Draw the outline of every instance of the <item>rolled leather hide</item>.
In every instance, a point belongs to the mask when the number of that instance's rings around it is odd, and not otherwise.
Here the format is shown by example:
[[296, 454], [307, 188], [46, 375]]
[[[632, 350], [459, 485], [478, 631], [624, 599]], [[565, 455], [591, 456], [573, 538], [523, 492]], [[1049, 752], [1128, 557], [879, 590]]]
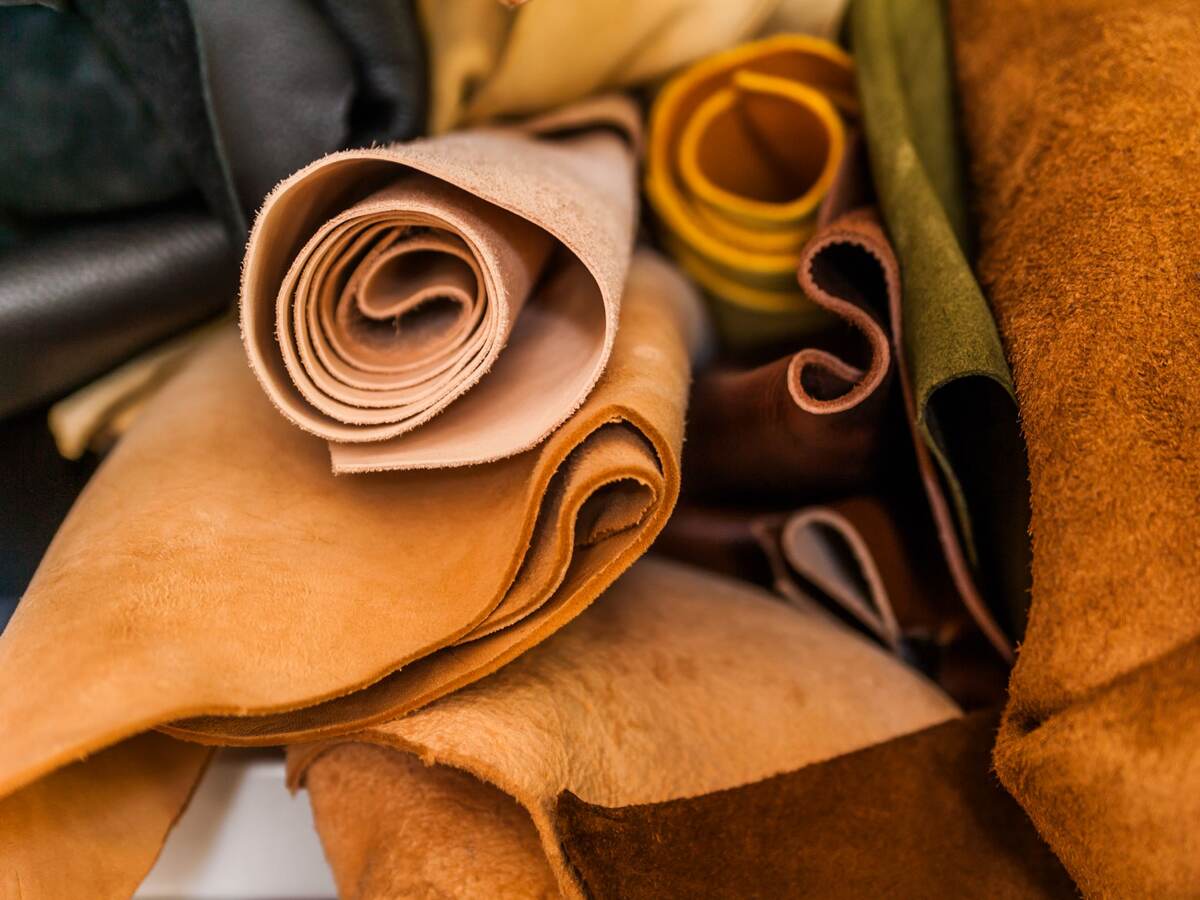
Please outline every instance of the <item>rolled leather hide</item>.
[[250, 237], [243, 278], [241, 326], [251, 365], [274, 404], [296, 425], [329, 441], [334, 470], [342, 472], [466, 465], [511, 456], [540, 443], [583, 403], [604, 369], [612, 349], [636, 222], [635, 158], [636, 112], [627, 100], [607, 97], [517, 128], [463, 132], [430, 140], [330, 155], [285, 180], [266, 200]]
[[226, 331], [197, 353], [151, 404], [106, 460], [64, 523], [0, 642], [0, 678], [26, 687], [0, 695], [0, 797], [79, 757], [146, 729], [174, 722], [172, 733], [214, 743], [271, 744], [343, 732], [417, 708], [504, 665], [575, 617], [649, 545], [675, 504], [689, 369], [688, 348], [698, 316], [698, 299], [680, 275], [659, 257], [639, 253], [626, 284], [620, 331], [603, 378], [579, 410], [538, 448], [488, 464], [464, 468], [335, 477], [329, 470], [323, 442], [293, 427], [275, 412], [247, 369], [235, 334]]
[[617, 581], [594, 607], [551, 639], [488, 679], [412, 714], [337, 740], [290, 747], [288, 764], [294, 779], [305, 782], [340, 892], [346, 898], [393, 896], [582, 896], [581, 884], [564, 858], [555, 813], [556, 796], [565, 789], [606, 807], [655, 802], [730, 787], [863, 747], [955, 717], [958, 708], [936, 688], [836, 622], [812, 603], [782, 604], [760, 590], [680, 564], [646, 559]]
[[645, 189], [660, 222], [663, 241], [682, 266], [711, 296], [718, 329], [729, 345], [747, 346], [818, 327], [828, 319], [805, 295], [794, 279], [802, 248], [814, 231], [819, 207], [834, 182], [846, 149], [845, 117], [858, 111], [850, 58], [833, 43], [802, 35], [780, 35], [728, 50], [706, 59], [674, 78], [658, 95], [651, 115]]

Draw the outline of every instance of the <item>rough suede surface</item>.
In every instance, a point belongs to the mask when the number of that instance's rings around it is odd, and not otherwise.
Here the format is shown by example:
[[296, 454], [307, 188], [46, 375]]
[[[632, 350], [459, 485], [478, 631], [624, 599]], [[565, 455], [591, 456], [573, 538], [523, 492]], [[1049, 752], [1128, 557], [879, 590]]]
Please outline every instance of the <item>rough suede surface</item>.
[[1024, 455], [1011, 396], [1013, 387], [994, 321], [963, 252], [967, 226], [954, 124], [954, 97], [941, 0], [855, 0], [850, 11], [850, 31], [855, 55], [864, 127], [879, 205], [900, 264], [903, 284], [903, 350], [912, 383], [914, 407], [921, 433], [949, 489], [953, 522], [966, 546], [978, 588], [1014, 639], [1019, 638], [1028, 601], [1028, 505]]
[[[525, 857], [526, 882], [534, 882], [549, 862], [563, 894], [579, 897], [579, 887], [564, 861], [553, 819], [555, 799], [564, 789], [604, 806], [654, 802], [727, 788], [873, 744], [957, 716], [957, 707], [938, 689], [841, 625], [808, 600], [785, 605], [761, 590], [679, 564], [649, 559], [639, 562], [578, 620], [498, 673], [416, 712], [331, 743], [293, 746], [288, 753], [293, 777], [307, 776], [318, 824], [340, 884], [388, 884], [424, 872], [428, 879], [413, 896], [505, 896], [503, 887], [513, 882], [521, 828], [506, 842], [497, 841], [493, 785], [523, 806], [542, 840], [541, 859]], [[432, 766], [427, 787], [395, 784], [403, 793], [367, 798], [321, 772], [328, 763], [361, 781], [395, 778], [383, 760], [360, 753], [359, 741], [418, 756]], [[445, 818], [442, 767], [460, 768], [478, 779], [477, 803], [463, 810], [460, 828], [419, 827]], [[483, 845], [474, 859], [463, 850], [473, 844]], [[458, 868], [438, 866], [438, 859], [458, 861]]]
[[1188, 0], [1062, 0], [1056, 3], [969, 0], [952, 4], [957, 63], [980, 229], [979, 275], [996, 311], [1014, 374], [1029, 450], [1033, 513], [1033, 605], [995, 755], [996, 769], [1085, 891], [1094, 896], [1194, 897], [1200, 881], [1200, 693], [1196, 690], [1200, 597], [1200, 266], [1200, 181], [1194, 175], [1200, 150], [1200, 7]]
[[555, 821], [568, 860], [594, 900], [693, 896], [863, 898], [988, 898], [992, 900], [1076, 897], [1072, 882], [1015, 803], [1002, 791], [989, 770], [989, 753], [997, 716], [985, 711], [746, 786], [663, 803], [609, 809], [566, 792], [558, 798]]

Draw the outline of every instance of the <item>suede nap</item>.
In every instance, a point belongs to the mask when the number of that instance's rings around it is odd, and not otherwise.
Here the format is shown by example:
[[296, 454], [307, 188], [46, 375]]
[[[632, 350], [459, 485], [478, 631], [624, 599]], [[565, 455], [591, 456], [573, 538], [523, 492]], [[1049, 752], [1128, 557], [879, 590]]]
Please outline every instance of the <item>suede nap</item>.
[[635, 108], [612, 96], [562, 111], [519, 128], [468, 131], [429, 140], [329, 155], [288, 178], [267, 198], [251, 233], [243, 272], [241, 326], [251, 365], [271, 400], [295, 425], [329, 440], [334, 470], [342, 472], [466, 465], [512, 456], [541, 442], [580, 406], [600, 376], [612, 350], [637, 215], [633, 146], [639, 127]]
[[1194, 897], [1200, 884], [1200, 565], [1200, 280], [1198, 269], [1200, 182], [1193, 176], [1200, 149], [1200, 8], [1186, 0], [1064, 0], [1054, 4], [974, 0], [951, 3], [957, 67], [979, 224], [979, 277], [993, 305], [1013, 368], [1029, 454], [1032, 499], [1033, 589], [1029, 626], [1010, 685], [1010, 700], [994, 754], [997, 771], [1088, 895], [1110, 897]]
[[941, 692], [835, 622], [811, 602], [785, 606], [759, 590], [675, 563], [644, 559], [612, 586], [603, 599], [561, 632], [493, 676], [415, 713], [337, 741], [295, 746], [288, 753], [293, 777], [307, 781], [317, 822], [342, 895], [348, 898], [396, 896], [582, 896], [572, 870], [565, 864], [554, 819], [555, 799], [565, 789], [604, 805], [654, 802], [737, 785], [785, 769], [821, 760], [956, 716], [958, 710]]
[[1070, 878], [989, 770], [989, 750], [998, 716], [985, 711], [741, 787], [663, 803], [607, 808], [567, 792], [558, 797], [554, 821], [567, 859], [592, 898], [726, 897], [917, 898], [943, 897], [1006, 900], [1077, 897]]
[[961, 590], [989, 606], [1013, 641], [1020, 639], [1029, 598], [1028, 488], [1024, 449], [1017, 424], [1011, 377], [992, 317], [965, 255], [967, 223], [955, 123], [953, 82], [942, 0], [853, 0], [849, 18], [866, 139], [880, 210], [900, 264], [904, 301], [901, 318], [892, 323], [903, 349], [899, 359], [911, 380], [910, 411], [915, 417], [923, 478]]
[[651, 115], [644, 190], [659, 219], [662, 240], [684, 268], [711, 296], [718, 329], [731, 346], [747, 346], [812, 329], [827, 320], [821, 308], [808, 300], [794, 278], [802, 248], [815, 229], [817, 213], [840, 168], [848, 142], [843, 117], [857, 112], [851, 59], [833, 43], [802, 35], [778, 35], [706, 58], [670, 81], [657, 97]]
[[161, 735], [143, 734], [68, 766], [50, 776], [0, 800], [0, 896], [17, 900], [73, 900], [82, 896], [99, 900], [123, 900], [130, 897], [150, 870], [170, 830], [188, 802], [209, 761], [211, 750]]
[[607, 372], [582, 408], [540, 448], [490, 464], [459, 469], [336, 477], [329, 472], [323, 444], [277, 416], [246, 369], [234, 334], [222, 334], [201, 351], [157, 397], [105, 462], [64, 524], [0, 642], [0, 682], [26, 685], [0, 696], [0, 796], [80, 756], [147, 728], [185, 717], [214, 716], [175, 724], [175, 733], [218, 743], [275, 743], [342, 731], [402, 713], [483, 676], [542, 640], [585, 608], [653, 540], [674, 505], [688, 376], [688, 342], [698, 300], [682, 277], [665, 262], [646, 252], [631, 267], [618, 339]]

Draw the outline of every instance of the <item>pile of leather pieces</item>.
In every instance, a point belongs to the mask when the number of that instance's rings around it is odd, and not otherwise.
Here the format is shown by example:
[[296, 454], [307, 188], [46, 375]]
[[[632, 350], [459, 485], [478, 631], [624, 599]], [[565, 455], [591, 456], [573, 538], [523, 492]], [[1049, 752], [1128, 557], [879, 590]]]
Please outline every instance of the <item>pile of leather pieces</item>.
[[[147, 874], [218, 747], [286, 747], [289, 787], [304, 791], [342, 897], [1192, 897], [1200, 886], [1200, 186], [1200, 9], [1190, 0], [895, 0], [645, 3], [558, 0], [277, 4], [76, 1], [2, 9], [4, 56], [17, 64], [0, 91], [6, 130], [0, 218], [0, 410], [6, 435], [4, 592], [21, 596], [0, 644], [0, 893], [16, 897], [128, 897]], [[74, 98], [47, 118], [44, 97]]]

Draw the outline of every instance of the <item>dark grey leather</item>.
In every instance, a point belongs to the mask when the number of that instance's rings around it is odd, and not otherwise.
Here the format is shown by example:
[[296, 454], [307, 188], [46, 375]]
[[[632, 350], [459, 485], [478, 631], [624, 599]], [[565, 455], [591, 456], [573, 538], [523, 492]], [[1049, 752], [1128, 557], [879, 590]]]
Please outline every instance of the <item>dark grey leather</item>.
[[218, 220], [200, 211], [168, 211], [131, 216], [69, 227], [16, 246], [0, 256], [0, 417], [23, 410], [75, 387], [169, 335], [200, 322], [233, 303], [241, 247], [234, 247]]

